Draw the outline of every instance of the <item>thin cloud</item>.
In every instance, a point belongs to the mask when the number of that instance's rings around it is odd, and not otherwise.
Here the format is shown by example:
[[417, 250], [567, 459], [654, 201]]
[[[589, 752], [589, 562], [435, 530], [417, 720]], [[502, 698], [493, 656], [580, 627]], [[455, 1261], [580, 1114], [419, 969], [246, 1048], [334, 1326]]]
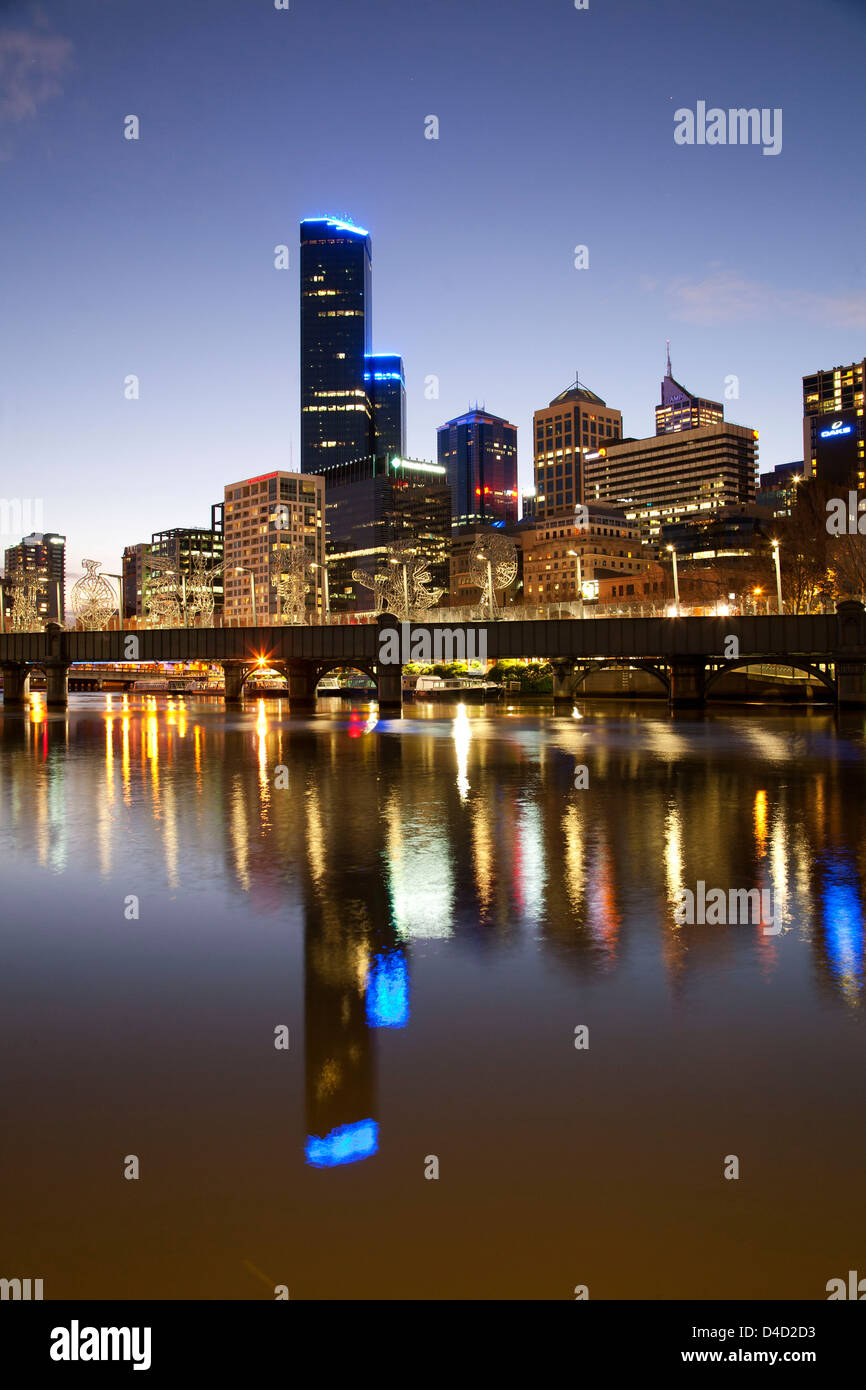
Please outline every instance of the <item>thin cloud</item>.
[[682, 321], [703, 325], [783, 318], [805, 319], [834, 327], [866, 329], [866, 291], [857, 291], [845, 296], [836, 296], [813, 291], [780, 289], [764, 283], [747, 279], [736, 271], [719, 271], [701, 280], [691, 281], [682, 276], [667, 283], [666, 293], [672, 302], [672, 316]]
[[0, 121], [17, 123], [35, 116], [41, 106], [59, 95], [63, 89], [61, 79], [71, 64], [72, 42], [60, 36], [20, 29], [0, 28]]

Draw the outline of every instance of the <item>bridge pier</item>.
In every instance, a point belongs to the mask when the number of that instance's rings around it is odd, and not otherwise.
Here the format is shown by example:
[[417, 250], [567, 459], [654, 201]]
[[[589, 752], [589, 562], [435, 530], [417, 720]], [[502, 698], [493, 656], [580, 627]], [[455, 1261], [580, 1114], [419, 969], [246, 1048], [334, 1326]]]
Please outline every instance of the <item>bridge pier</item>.
[[556, 659], [551, 662], [553, 674], [553, 695], [555, 708], [571, 707], [574, 702], [574, 663], [568, 660]]
[[46, 681], [46, 703], [47, 707], [66, 708], [68, 704], [68, 672], [70, 663], [60, 662], [45, 662], [43, 667]]
[[243, 688], [245, 673], [243, 665], [236, 663], [221, 663], [223, 668], [225, 687], [224, 699], [226, 704], [240, 704], [243, 697]]
[[845, 660], [836, 662], [835, 670], [837, 707], [842, 708], [866, 708], [866, 661]]
[[380, 715], [402, 717], [402, 667], [387, 667], [380, 663], [377, 669], [376, 679], [377, 683], [377, 698]]
[[25, 663], [4, 662], [2, 666], [4, 679], [3, 694], [3, 701], [4, 707], [12, 708], [23, 707], [27, 694], [26, 683], [29, 673], [29, 669]]
[[706, 678], [705, 657], [676, 657], [670, 663], [670, 704], [672, 708], [702, 707], [705, 703], [705, 692]]
[[316, 700], [315, 690], [317, 682], [316, 669], [312, 662], [289, 663], [287, 673], [288, 695], [290, 708], [311, 710], [315, 708]]

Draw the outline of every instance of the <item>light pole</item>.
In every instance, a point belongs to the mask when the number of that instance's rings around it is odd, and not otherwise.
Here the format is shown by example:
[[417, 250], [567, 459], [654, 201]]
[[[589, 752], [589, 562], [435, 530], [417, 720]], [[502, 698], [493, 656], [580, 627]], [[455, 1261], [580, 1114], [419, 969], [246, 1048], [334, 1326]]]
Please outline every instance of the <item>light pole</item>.
[[256, 595], [255, 590], [255, 575], [253, 570], [248, 567], [240, 566], [235, 566], [235, 573], [248, 573], [250, 577], [252, 616], [252, 623], [253, 627], [257, 627]]
[[581, 621], [584, 617], [584, 602], [582, 586], [582, 562], [581, 555], [575, 550], [571, 549], [566, 553], [576, 558], [577, 576], [577, 584], [580, 607], [580, 615]]
[[680, 616], [680, 605], [678, 579], [677, 557], [677, 553], [673, 545], [668, 545], [667, 550], [671, 553], [672, 557], [676, 616]]
[[122, 575], [106, 572], [106, 577], [114, 579], [118, 582], [118, 602], [119, 630], [123, 632], [124, 626], [123, 599], [123, 579]]
[[316, 569], [321, 569], [323, 572], [323, 588], [324, 616], [326, 625], [330, 622], [329, 583], [328, 559], [327, 558], [320, 564], [317, 562], [311, 562], [311, 568]]
[[772, 543], [775, 567], [777, 594], [778, 613], [783, 614], [783, 605], [780, 570], [779, 540], [773, 540]]

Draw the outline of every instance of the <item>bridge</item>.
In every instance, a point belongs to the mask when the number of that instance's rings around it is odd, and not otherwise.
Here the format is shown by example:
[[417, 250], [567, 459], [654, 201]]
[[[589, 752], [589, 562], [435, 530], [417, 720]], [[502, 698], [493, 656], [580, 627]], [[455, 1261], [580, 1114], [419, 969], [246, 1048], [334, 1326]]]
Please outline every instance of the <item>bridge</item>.
[[264, 666], [286, 675], [289, 704], [312, 707], [318, 680], [334, 668], [353, 667], [374, 679], [381, 712], [398, 713], [402, 706], [402, 668], [419, 648], [435, 652], [435, 660], [451, 661], [481, 653], [490, 661], [525, 658], [548, 661], [554, 670], [554, 700], [572, 702], [588, 672], [614, 666], [633, 666], [656, 675], [673, 707], [702, 706], [709, 689], [725, 673], [748, 665], [782, 663], [796, 668], [827, 689], [840, 707], [866, 707], [866, 607], [849, 599], [830, 614], [711, 617], [557, 619], [478, 623], [401, 623], [391, 614], [381, 614], [377, 624], [352, 626], [334, 625], [84, 632], [47, 624], [43, 632], [0, 635], [0, 667], [3, 673], [5, 707], [23, 704], [26, 678], [35, 667], [44, 671], [48, 706], [64, 707], [68, 700], [68, 671], [72, 664], [109, 662], [206, 662], [223, 666], [226, 702], [239, 702], [250, 674]]

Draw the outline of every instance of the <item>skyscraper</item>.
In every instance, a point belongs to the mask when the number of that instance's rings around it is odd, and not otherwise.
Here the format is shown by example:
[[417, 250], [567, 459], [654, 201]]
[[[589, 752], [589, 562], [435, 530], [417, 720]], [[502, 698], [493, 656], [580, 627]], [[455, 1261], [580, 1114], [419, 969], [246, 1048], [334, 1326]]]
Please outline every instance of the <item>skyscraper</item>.
[[573, 514], [576, 505], [585, 502], [583, 457], [607, 441], [620, 439], [622, 432], [621, 411], [607, 406], [605, 401], [577, 381], [561, 393], [545, 408], [534, 412], [534, 461], [536, 504], [536, 515], [539, 519]]
[[303, 602], [309, 621], [320, 621], [324, 612], [324, 483], [323, 478], [277, 471], [227, 484], [224, 491], [224, 568], [225, 578], [224, 611], [226, 621], [251, 625], [272, 623], [280, 614], [278, 581], [289, 565], [297, 562], [299, 575], [307, 590]]
[[406, 457], [406, 407], [405, 378], [402, 358], [398, 355], [375, 354], [366, 359], [365, 382], [371, 402], [373, 421], [373, 453], [387, 462], [393, 457]]
[[477, 408], [451, 420], [438, 429], [438, 461], [446, 470], [452, 497], [452, 520], [455, 528], [483, 522], [487, 524], [508, 524], [517, 521], [517, 426]]
[[4, 605], [11, 612], [15, 590], [33, 586], [36, 590], [37, 612], [40, 620], [64, 623], [65, 617], [65, 536], [45, 533], [33, 533], [24, 537], [19, 544], [5, 549]]
[[320, 474], [375, 453], [372, 400], [365, 377], [372, 344], [371, 315], [372, 246], [368, 231], [332, 217], [303, 220], [300, 230], [301, 322], [300, 382], [301, 392], [301, 473]]
[[866, 479], [866, 418], [864, 414], [864, 380], [866, 376], [866, 359], [860, 362], [820, 371], [803, 378], [804, 452], [805, 477], [815, 476], [828, 484], [863, 490]]
[[667, 345], [666, 374], [661, 384], [661, 402], [655, 409], [657, 435], [677, 432], [720, 423], [724, 420], [724, 410], [721, 403], [694, 396], [672, 377], [669, 343]]

